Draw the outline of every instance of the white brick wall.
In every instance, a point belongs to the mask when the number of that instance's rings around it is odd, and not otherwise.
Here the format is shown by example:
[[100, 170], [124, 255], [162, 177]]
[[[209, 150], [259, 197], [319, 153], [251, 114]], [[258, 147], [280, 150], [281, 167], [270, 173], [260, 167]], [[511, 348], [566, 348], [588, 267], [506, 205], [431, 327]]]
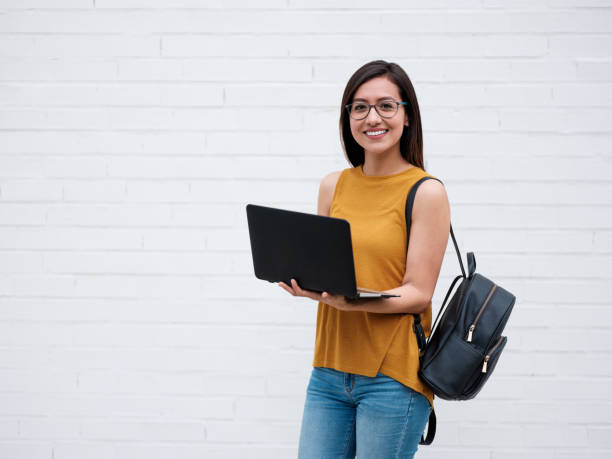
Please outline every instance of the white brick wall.
[[[608, 0], [380, 0], [307, 0], [0, 0], [0, 459], [269, 458], [295, 457], [304, 394], [312, 357], [315, 307], [253, 277], [244, 207], [247, 201], [314, 212], [319, 179], [327, 172], [347, 167], [338, 142], [337, 111], [345, 81], [361, 64], [378, 57], [400, 63], [413, 79], [422, 109], [427, 169], [445, 181], [452, 204], [452, 219], [463, 251], [476, 251], [479, 268], [519, 297], [507, 329], [509, 344], [493, 378], [476, 400], [466, 403], [436, 402], [440, 429], [434, 446], [420, 449], [423, 458], [517, 459], [608, 458], [612, 456], [612, 323], [610, 294], [612, 265], [612, 1]], [[434, 299], [437, 307], [458, 267], [449, 249]]]

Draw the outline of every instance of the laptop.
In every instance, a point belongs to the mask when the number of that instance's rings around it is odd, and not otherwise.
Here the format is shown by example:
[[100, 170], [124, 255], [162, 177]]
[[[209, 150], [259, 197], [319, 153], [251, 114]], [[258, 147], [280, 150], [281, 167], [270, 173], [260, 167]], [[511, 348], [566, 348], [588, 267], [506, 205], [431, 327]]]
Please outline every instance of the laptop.
[[295, 279], [301, 288], [321, 293], [325, 291], [334, 294], [341, 294], [351, 299], [364, 298], [381, 298], [398, 297], [399, 295], [357, 287], [349, 222], [342, 219], [249, 204], [246, 208], [252, 255], [256, 277], [271, 282], [283, 282], [291, 286], [291, 278]]

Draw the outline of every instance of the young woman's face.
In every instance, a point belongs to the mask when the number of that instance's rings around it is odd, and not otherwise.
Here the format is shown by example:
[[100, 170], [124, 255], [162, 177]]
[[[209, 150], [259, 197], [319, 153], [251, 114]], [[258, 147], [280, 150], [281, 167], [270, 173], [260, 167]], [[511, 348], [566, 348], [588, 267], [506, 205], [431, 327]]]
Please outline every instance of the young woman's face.
[[[392, 118], [381, 117], [373, 106], [365, 119], [359, 120], [349, 117], [351, 132], [356, 142], [365, 149], [366, 154], [382, 155], [396, 152], [400, 153], [399, 143], [404, 127], [408, 125], [408, 118], [404, 106], [400, 105]], [[383, 76], [371, 79], [361, 85], [355, 93], [352, 102], [353, 104], [361, 102], [365, 105], [374, 104], [384, 101], [402, 102], [399, 91], [395, 83]]]

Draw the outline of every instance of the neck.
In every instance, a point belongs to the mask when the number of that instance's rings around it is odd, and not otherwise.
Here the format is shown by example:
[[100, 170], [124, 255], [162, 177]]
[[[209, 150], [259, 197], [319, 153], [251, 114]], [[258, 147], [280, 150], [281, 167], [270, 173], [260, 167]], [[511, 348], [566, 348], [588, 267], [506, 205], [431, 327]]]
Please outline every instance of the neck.
[[401, 172], [410, 168], [413, 167], [410, 163], [403, 158], [398, 151], [397, 154], [389, 155], [380, 155], [368, 154], [366, 151], [363, 167], [363, 171], [365, 175], [376, 176], [390, 175]]

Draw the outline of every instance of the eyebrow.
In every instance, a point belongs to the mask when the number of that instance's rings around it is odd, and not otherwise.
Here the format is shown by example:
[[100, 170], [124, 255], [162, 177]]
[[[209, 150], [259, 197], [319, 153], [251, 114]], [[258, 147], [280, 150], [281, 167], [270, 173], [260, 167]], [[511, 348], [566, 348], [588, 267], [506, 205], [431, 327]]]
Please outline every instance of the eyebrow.
[[[379, 101], [382, 100], [391, 99], [395, 100], [395, 98], [391, 96], [383, 96], [385, 97], [381, 97], [375, 100]], [[362, 101], [367, 102], [367, 100], [363, 98], [354, 98], [353, 101]]]

